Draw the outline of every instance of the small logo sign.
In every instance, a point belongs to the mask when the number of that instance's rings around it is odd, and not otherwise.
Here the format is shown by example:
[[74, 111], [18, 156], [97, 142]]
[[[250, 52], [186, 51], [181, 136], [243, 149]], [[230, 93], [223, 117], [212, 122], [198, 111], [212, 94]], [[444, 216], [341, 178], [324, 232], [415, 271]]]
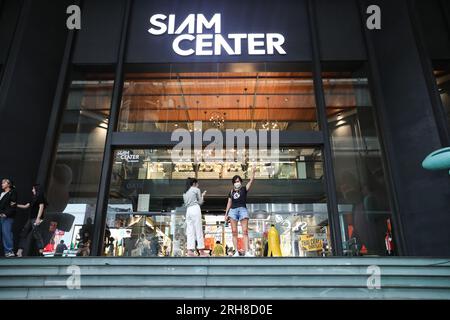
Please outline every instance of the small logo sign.
[[138, 154], [133, 154], [128, 150], [121, 150], [117, 152], [116, 156], [117, 160], [116, 162], [118, 163], [122, 163], [122, 161], [124, 161], [128, 163], [138, 163], [140, 159], [140, 155]]

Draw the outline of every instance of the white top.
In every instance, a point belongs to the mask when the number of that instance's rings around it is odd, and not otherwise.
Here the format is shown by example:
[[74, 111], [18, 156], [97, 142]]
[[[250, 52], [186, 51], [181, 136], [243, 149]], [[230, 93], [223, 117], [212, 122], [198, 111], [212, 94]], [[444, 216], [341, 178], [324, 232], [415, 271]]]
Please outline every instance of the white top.
[[184, 205], [185, 207], [189, 207], [195, 205], [202, 205], [203, 203], [203, 198], [200, 189], [196, 187], [191, 186], [190, 189], [183, 194]]

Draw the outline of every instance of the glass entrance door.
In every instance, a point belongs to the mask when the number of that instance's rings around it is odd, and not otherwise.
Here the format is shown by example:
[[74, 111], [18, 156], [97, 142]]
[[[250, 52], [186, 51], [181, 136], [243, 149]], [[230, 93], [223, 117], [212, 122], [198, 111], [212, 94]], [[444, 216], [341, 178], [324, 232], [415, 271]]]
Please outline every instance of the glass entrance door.
[[[207, 251], [214, 255], [227, 255], [244, 249], [243, 229], [238, 229], [238, 243], [233, 245], [231, 227], [224, 220], [225, 209], [232, 186], [231, 179], [236, 175], [242, 177], [245, 186], [255, 169], [255, 180], [247, 199], [249, 248], [255, 256], [282, 256], [291, 257], [328, 256], [334, 253], [350, 255], [375, 255], [394, 254], [390, 206], [374, 109], [371, 102], [368, 81], [363, 64], [352, 67], [350, 72], [327, 70], [321, 76], [325, 104], [317, 113], [314, 80], [306, 64], [217, 64], [212, 67], [204, 65], [146, 67], [136, 73], [140, 66], [128, 66], [124, 76], [117, 122], [112, 140], [108, 146], [111, 156], [108, 160], [110, 170], [103, 185], [108, 186], [107, 208], [102, 208], [105, 234], [102, 253], [111, 256], [186, 256], [186, 210], [183, 206], [183, 195], [187, 178], [195, 178], [207, 195], [201, 209], [203, 238]], [[278, 141], [269, 147], [277, 151], [277, 158], [255, 156], [254, 149], [260, 150], [268, 146], [260, 143], [252, 144], [251, 139], [262, 132], [277, 133]], [[181, 161], [172, 156], [181, 139], [187, 136], [190, 155]], [[242, 144], [225, 141], [229, 130], [245, 135]], [[233, 155], [211, 162], [209, 153], [221, 152]], [[214, 151], [208, 148], [211, 142], [215, 142]], [[209, 141], [202, 141], [209, 130]], [[200, 144], [195, 140], [200, 135]]]
[[[326, 193], [324, 185], [324, 170], [321, 139], [322, 135], [319, 131], [312, 73], [306, 64], [219, 64], [201, 73], [196, 67], [170, 65], [169, 72], [159, 72], [168, 69], [164, 65], [157, 71], [145, 72], [132, 67], [125, 73], [117, 131], [118, 135], [132, 137], [125, 142], [114, 148], [105, 231], [104, 254], [112, 256], [186, 256], [186, 209], [183, 205], [183, 195], [187, 178], [197, 178], [202, 191], [207, 190], [205, 201], [201, 208], [204, 240], [207, 251], [214, 255], [227, 255], [244, 249], [243, 230], [239, 227], [237, 248], [233, 245], [231, 228], [223, 218], [234, 176], [238, 175], [247, 183], [254, 167], [255, 179], [247, 198], [247, 207], [249, 214], [249, 246], [255, 256], [331, 256], [331, 245]], [[192, 156], [180, 161], [174, 160], [171, 134], [180, 130], [195, 138], [198, 133], [197, 123], [201, 123], [202, 132], [211, 130], [225, 137], [229, 129], [246, 134], [244, 145], [229, 146], [227, 142], [218, 148], [229, 155], [218, 161], [208, 161], [208, 149], [203, 149], [199, 160], [198, 150], [193, 150]], [[261, 141], [252, 146], [248, 139], [262, 132], [277, 132], [276, 158], [255, 157], [251, 150], [262, 150]], [[149, 142], [136, 147], [135, 136], [145, 136]]]

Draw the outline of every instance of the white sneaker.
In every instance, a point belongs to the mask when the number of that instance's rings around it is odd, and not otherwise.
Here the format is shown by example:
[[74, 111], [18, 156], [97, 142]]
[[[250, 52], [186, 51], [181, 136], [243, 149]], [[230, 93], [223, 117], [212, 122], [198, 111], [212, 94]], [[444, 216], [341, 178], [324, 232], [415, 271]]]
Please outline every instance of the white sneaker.
[[249, 251], [248, 250], [245, 254], [245, 257], [254, 257], [254, 255]]
[[9, 252], [5, 254], [5, 257], [9, 258], [10, 257], [15, 257], [15, 254], [13, 252]]
[[239, 257], [240, 256], [239, 251], [236, 250], [236, 251], [233, 256], [234, 257]]

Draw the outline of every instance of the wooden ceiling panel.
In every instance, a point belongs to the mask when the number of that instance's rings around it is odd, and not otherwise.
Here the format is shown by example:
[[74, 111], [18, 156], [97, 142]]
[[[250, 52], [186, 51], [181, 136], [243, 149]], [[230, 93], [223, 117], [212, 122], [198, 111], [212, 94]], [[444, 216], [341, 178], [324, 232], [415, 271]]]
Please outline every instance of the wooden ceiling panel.
[[[313, 81], [311, 75], [306, 73], [273, 73], [199, 73], [167, 74], [142, 74], [128, 75], [124, 86], [121, 117], [121, 122], [135, 123], [148, 122], [191, 122], [197, 120], [208, 121], [213, 117], [220, 117], [226, 122], [263, 122], [268, 120], [283, 122], [316, 122], [316, 108]], [[357, 93], [355, 86], [351, 81], [338, 82], [326, 80], [324, 84], [327, 106], [327, 114], [330, 116], [366, 103]]]

